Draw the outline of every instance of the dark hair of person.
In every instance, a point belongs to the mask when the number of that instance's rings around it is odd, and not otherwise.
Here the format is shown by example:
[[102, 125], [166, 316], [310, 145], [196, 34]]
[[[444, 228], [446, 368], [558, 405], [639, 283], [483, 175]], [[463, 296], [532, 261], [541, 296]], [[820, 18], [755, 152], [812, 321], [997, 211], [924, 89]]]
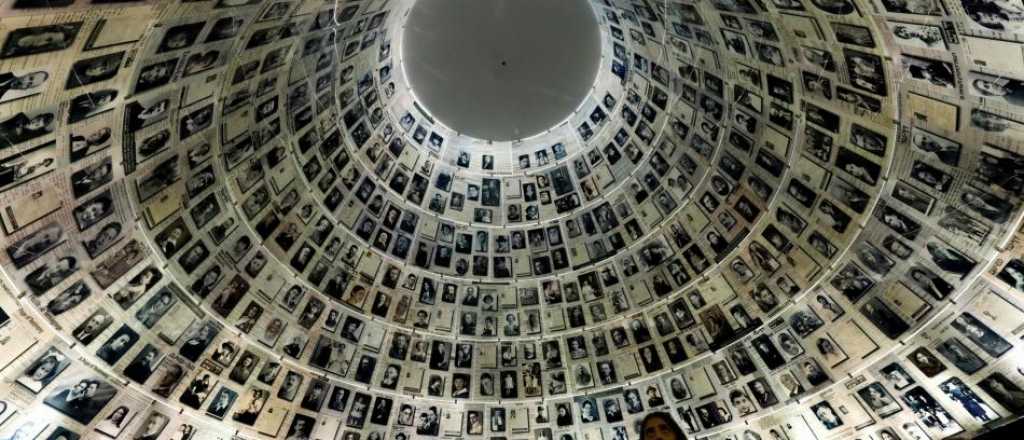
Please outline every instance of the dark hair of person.
[[660, 418], [665, 421], [665, 422], [673, 432], [674, 435], [677, 440], [687, 440], [685, 435], [680, 427], [670, 414], [658, 411], [650, 413], [644, 417], [640, 425], [640, 440], [645, 440], [647, 439], [645, 427], [649, 421], [656, 418]]

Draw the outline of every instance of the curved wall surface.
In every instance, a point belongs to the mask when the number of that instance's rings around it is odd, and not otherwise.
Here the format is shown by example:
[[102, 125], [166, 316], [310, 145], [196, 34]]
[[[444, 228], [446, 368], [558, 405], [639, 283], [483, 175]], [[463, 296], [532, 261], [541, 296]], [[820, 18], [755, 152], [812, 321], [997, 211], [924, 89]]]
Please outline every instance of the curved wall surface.
[[5, 0], [0, 2], [0, 350], [0, 439], [171, 439], [410, 440], [414, 438], [641, 440], [640, 422], [648, 413], [667, 412], [691, 439], [966, 439], [1016, 419], [1023, 409], [1024, 258], [1018, 233], [1024, 189], [1024, 59], [1021, 48], [1024, 6], [1019, 0], [834, 0], [592, 1], [601, 34], [600, 70], [585, 100], [563, 123], [528, 138], [503, 143], [473, 139], [433, 119], [410, 88], [401, 37], [413, 1], [214, 0], [187, 1]]

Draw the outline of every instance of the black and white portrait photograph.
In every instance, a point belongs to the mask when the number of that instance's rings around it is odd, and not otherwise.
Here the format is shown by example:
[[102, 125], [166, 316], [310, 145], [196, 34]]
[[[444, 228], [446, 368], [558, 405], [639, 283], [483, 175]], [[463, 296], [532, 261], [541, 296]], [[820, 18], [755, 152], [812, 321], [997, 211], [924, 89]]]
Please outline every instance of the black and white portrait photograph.
[[71, 134], [69, 139], [70, 151], [70, 158], [72, 163], [76, 162], [98, 152], [106, 150], [112, 143], [113, 133], [111, 127], [101, 126], [102, 127], [94, 126], [90, 127], [88, 123], [84, 126], [76, 126], [76, 128], [71, 130]]
[[75, 197], [81, 197], [112, 181], [113, 177], [113, 166], [111, 158], [109, 156], [101, 160], [77, 171], [71, 174], [71, 179], [72, 191]]
[[217, 419], [223, 419], [238, 397], [237, 392], [226, 387], [221, 387], [215, 395], [210, 400], [206, 408], [206, 414]]
[[119, 95], [119, 91], [112, 89], [102, 89], [94, 92], [85, 93], [72, 98], [69, 104], [67, 123], [72, 124], [94, 117], [111, 110]]
[[135, 93], [140, 93], [167, 85], [170, 81], [173, 74], [178, 65], [179, 58], [173, 58], [168, 60], [158, 62], [142, 67], [138, 75], [135, 86]]
[[125, 367], [124, 372], [125, 376], [139, 384], [145, 383], [158, 367], [163, 359], [163, 355], [156, 346], [147, 343], [135, 356], [131, 362]]
[[134, 419], [136, 415], [136, 409], [125, 405], [116, 405], [104, 416], [94, 429], [98, 432], [112, 438], [116, 438]]
[[71, 89], [109, 80], [115, 77], [119, 70], [125, 55], [125, 51], [121, 51], [95, 57], [79, 60], [73, 64], [65, 86], [67, 89]]
[[953, 65], [945, 61], [918, 57], [907, 55], [903, 55], [902, 60], [902, 66], [904, 74], [911, 79], [921, 81], [933, 86], [944, 88], [954, 88], [956, 83]]
[[71, 359], [55, 347], [50, 347], [45, 351], [23, 371], [23, 372], [16, 382], [34, 393], [38, 393], [60, 375], [70, 364]]
[[899, 412], [902, 408], [892, 395], [888, 392], [883, 384], [879, 382], [875, 382], [857, 391], [858, 395], [868, 408], [879, 416], [885, 418]]
[[139, 339], [140, 335], [128, 325], [123, 325], [111, 335], [104, 344], [97, 349], [96, 354], [99, 358], [111, 365], [116, 364], [127, 351], [130, 350]]
[[917, 385], [902, 396], [903, 400], [923, 425], [936, 431], [944, 435], [949, 435], [961, 432], [963, 428], [950, 413], [923, 388]]
[[83, 425], [91, 423], [94, 419], [114, 397], [117, 392], [116, 388], [108, 382], [96, 375], [76, 372], [60, 382], [54, 387], [44, 402], [49, 406]]
[[315, 420], [311, 417], [301, 414], [296, 414], [293, 418], [289, 427], [285, 438], [295, 440], [307, 440], [311, 438], [313, 429], [315, 428]]
[[113, 193], [109, 190], [87, 199], [75, 208], [72, 213], [80, 231], [84, 231], [112, 214], [115, 209]]
[[39, 70], [17, 71], [6, 71], [0, 72], [0, 104], [34, 96], [42, 92], [45, 88], [50, 78], [50, 73], [46, 70], [41, 69]]
[[200, 370], [179, 397], [179, 401], [183, 404], [195, 409], [199, 409], [203, 403], [209, 397], [213, 390], [218, 385], [218, 381], [209, 370]]
[[939, 388], [949, 399], [957, 404], [973, 418], [980, 423], [987, 423], [999, 419], [1000, 415], [993, 410], [989, 405], [966, 384], [959, 378], [954, 377], [939, 384]]
[[84, 345], [89, 345], [112, 324], [114, 320], [113, 315], [104, 309], [100, 308], [87, 318], [72, 331], [72, 336], [79, 342]]
[[8, 33], [0, 52], [0, 58], [12, 58], [62, 50], [71, 46], [75, 41], [79, 32], [83, 26], [83, 22], [70, 22], [66, 23], [16, 29]]
[[[132, 438], [136, 440], [156, 440], [167, 426], [170, 420], [169, 416], [163, 414], [154, 410], [152, 410], [140, 419], [141, 421], [136, 430]], [[183, 438], [182, 440], [187, 440]]]
[[[36, 139], [54, 133], [57, 115], [55, 109], [40, 109], [35, 111], [19, 112], [0, 118], [0, 147], [6, 148]], [[10, 177], [7, 182], [0, 181], [5, 186], [11, 183], [17, 177]], [[0, 168], [0, 177], [4, 176], [3, 168]], [[23, 156], [27, 153], [22, 153], [16, 156]]]
[[844, 423], [837, 412], [828, 401], [823, 401], [810, 406], [811, 411], [822, 425], [828, 430], [836, 429], [844, 424]]
[[46, 253], [64, 241], [64, 237], [65, 231], [63, 226], [55, 222], [46, 225], [16, 241], [6, 248], [6, 252], [15, 266], [20, 268], [30, 263]]

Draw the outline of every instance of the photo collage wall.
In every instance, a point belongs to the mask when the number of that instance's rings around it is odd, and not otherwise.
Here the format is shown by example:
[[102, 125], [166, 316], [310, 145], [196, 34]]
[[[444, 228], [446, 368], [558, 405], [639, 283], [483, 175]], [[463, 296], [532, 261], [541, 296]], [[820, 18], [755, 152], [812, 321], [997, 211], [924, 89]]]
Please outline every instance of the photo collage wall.
[[749, 440], [967, 438], [1016, 420], [1024, 407], [1024, 256], [1020, 202], [1024, 191], [1024, 4], [1019, 0], [591, 0], [601, 28], [601, 67], [590, 93], [568, 121], [540, 135], [505, 143], [469, 138], [438, 122], [416, 102], [402, 66], [402, 27], [413, 0], [0, 0], [0, 302], [0, 439], [177, 439], [400, 440], [450, 438], [518, 440], [640, 440], [639, 421], [652, 412], [668, 413], [690, 438]]

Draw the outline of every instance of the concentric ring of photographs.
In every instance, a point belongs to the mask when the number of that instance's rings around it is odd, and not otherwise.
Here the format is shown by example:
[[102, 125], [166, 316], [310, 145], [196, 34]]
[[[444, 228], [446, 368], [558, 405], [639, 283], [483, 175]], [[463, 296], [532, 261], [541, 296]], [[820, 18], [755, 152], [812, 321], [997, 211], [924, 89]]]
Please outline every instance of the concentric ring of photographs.
[[362, 440], [458, 437], [631, 440], [662, 424], [688, 436], [757, 439], [866, 436], [895, 439], [970, 435], [1017, 417], [1024, 408], [1014, 351], [1024, 313], [1024, 252], [1020, 251], [1021, 121], [1020, 2], [791, 0], [616, 5], [591, 1], [601, 32], [602, 64], [591, 90], [565, 123], [519, 143], [479, 142], [437, 122], [408, 86], [401, 31], [413, 2], [318, 4], [249, 0], [184, 3], [14, 0], [0, 10], [0, 222], [10, 295], [0, 299], [0, 374], [19, 399], [0, 399], [0, 438], [197, 438], [226, 435]]

